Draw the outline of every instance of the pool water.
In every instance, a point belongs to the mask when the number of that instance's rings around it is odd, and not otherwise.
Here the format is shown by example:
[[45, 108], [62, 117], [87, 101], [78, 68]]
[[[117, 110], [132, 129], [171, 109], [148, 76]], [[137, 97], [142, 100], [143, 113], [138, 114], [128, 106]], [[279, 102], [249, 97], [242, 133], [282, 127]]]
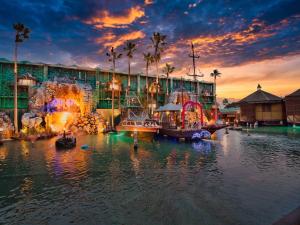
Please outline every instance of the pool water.
[[[139, 150], [133, 151], [133, 139], [123, 134], [83, 136], [77, 138], [77, 148], [69, 151], [55, 151], [55, 139], [32, 142], [6, 142], [0, 149], [0, 224], [115, 224], [133, 225], [138, 224], [168, 224], [235, 225], [261, 225], [270, 224], [300, 205], [300, 130], [288, 128], [257, 129], [251, 130], [249, 137], [246, 132], [232, 131], [227, 135], [221, 129], [212, 140], [195, 144], [181, 143], [166, 139], [151, 140], [147, 139], [139, 140]], [[86, 144], [90, 147], [84, 150], [79, 147]]]

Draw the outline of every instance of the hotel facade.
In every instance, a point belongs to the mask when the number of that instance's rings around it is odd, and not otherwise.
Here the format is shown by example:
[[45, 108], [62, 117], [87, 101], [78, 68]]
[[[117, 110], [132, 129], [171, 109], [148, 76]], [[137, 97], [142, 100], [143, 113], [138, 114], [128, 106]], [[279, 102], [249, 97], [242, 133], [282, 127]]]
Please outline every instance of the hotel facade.
[[[94, 110], [110, 110], [112, 105], [111, 95], [111, 91], [109, 91], [108, 84], [112, 79], [112, 71], [106, 71], [99, 68], [87, 68], [75, 66], [67, 66], [60, 64], [55, 64], [33, 63], [26, 61], [18, 62], [18, 76], [20, 77], [29, 76], [35, 79], [35, 84], [32, 88], [36, 88], [45, 81], [52, 81], [58, 78], [64, 77], [67, 79], [75, 82], [89, 84], [92, 88], [92, 96], [94, 104]], [[14, 105], [13, 98], [14, 77], [13, 66], [14, 66], [13, 62], [5, 59], [0, 59], [0, 110], [9, 114], [12, 119]], [[187, 91], [196, 92], [196, 87], [198, 86], [198, 99], [202, 104], [205, 109], [209, 110], [213, 104], [214, 95], [213, 90], [213, 83], [204, 81], [195, 82], [191, 80], [170, 77], [168, 82], [169, 92], [171, 92], [183, 86]], [[146, 76], [142, 74], [132, 74], [130, 77], [131, 91], [135, 92], [142, 100], [146, 95]], [[24, 112], [28, 111], [30, 91], [29, 92], [28, 87], [20, 85], [18, 88], [18, 100], [19, 118]], [[126, 89], [128, 86], [128, 74], [116, 72], [115, 75], [116, 80], [120, 81], [120, 97], [115, 97], [115, 108], [118, 108], [119, 102], [122, 105], [125, 99]], [[167, 87], [166, 86], [166, 78], [162, 77], [160, 79], [161, 88], [158, 97], [158, 106], [163, 105], [165, 101]], [[149, 74], [148, 79], [148, 85], [155, 81], [155, 76]]]

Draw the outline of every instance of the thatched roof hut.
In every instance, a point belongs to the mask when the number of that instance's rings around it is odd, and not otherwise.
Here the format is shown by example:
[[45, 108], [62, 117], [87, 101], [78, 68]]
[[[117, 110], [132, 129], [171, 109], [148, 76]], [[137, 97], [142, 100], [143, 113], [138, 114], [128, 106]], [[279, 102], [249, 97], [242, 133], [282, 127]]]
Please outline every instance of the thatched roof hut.
[[251, 94], [240, 100], [239, 103], [241, 110], [241, 122], [248, 123], [252, 123], [257, 122], [261, 124], [281, 124], [285, 120], [284, 111], [283, 99], [277, 96], [262, 90], [261, 86], [258, 84], [257, 90]]
[[294, 92], [286, 96], [284, 100], [285, 100], [286, 112], [287, 118], [287, 122], [291, 124], [300, 124], [300, 89], [299, 89]]

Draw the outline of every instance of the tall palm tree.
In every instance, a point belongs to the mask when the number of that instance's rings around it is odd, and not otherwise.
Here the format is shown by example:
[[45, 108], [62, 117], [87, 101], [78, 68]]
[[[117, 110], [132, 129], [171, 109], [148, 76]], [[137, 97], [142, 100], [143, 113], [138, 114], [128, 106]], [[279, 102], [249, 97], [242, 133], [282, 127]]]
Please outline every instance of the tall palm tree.
[[124, 48], [125, 53], [126, 51], [126, 55], [128, 58], [128, 90], [130, 90], [130, 84], [131, 68], [131, 59], [133, 58], [133, 54], [135, 50], [136, 52], [136, 44], [132, 42], [127, 42], [125, 47]]
[[212, 73], [209, 75], [214, 78], [214, 96], [215, 112], [215, 121], [217, 121], [217, 100], [216, 95], [217, 97], [216, 92], [216, 81], [217, 77], [220, 77], [221, 73], [216, 69], [214, 69]]
[[163, 35], [158, 32], [154, 32], [151, 38], [152, 46], [154, 49], [154, 55], [153, 53], [154, 60], [156, 67], [156, 108], [158, 105], [158, 97], [159, 81], [159, 77], [158, 64], [161, 59], [161, 54], [163, 51], [166, 44], [166, 42], [165, 40], [167, 36], [165, 35]]
[[152, 55], [150, 54], [152, 53], [147, 52], [149, 53], [143, 53], [144, 59], [144, 60], [146, 63], [146, 102], [147, 108], [148, 110], [149, 98], [149, 89], [148, 76], [149, 68], [150, 64], [154, 62], [154, 59]]
[[174, 72], [175, 68], [176, 67], [169, 65], [171, 64], [166, 63], [166, 64], [163, 70], [163, 74], [164, 72], [166, 76], [166, 98], [169, 94], [169, 92], [168, 83], [169, 75]]
[[114, 88], [115, 80], [115, 66], [116, 60], [121, 58], [122, 54], [118, 53], [115, 51], [114, 47], [111, 47], [110, 51], [106, 53], [107, 56], [109, 61], [112, 62], [113, 67], [113, 71], [112, 82], [111, 88], [112, 86], [112, 110], [111, 125], [113, 129], [114, 127], [114, 96], [115, 92]]
[[29, 34], [30, 32], [29, 28], [25, 27], [24, 25], [20, 23], [15, 23], [17, 24], [13, 24], [13, 28], [15, 31], [15, 39], [14, 58], [14, 121], [15, 133], [17, 136], [18, 132], [18, 85], [17, 87], [18, 77], [17, 58], [18, 45], [24, 41], [29, 38]]

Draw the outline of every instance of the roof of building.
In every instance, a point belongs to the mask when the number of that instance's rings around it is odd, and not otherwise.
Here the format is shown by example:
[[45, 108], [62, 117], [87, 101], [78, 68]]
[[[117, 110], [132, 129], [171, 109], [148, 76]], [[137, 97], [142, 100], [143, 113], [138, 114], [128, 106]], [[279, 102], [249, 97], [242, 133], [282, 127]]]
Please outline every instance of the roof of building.
[[258, 89], [258, 90], [242, 99], [239, 102], [240, 104], [243, 103], [253, 104], [258, 103], [275, 103], [283, 101], [281, 100], [283, 99], [279, 97], [270, 93], [264, 91], [259, 88]]
[[239, 107], [239, 103], [238, 105], [239, 102], [231, 102], [233, 103], [229, 103], [224, 106], [224, 108], [230, 108]]
[[182, 108], [181, 104], [177, 104], [169, 103], [163, 106], [161, 106], [155, 111], [159, 112], [172, 111], [180, 111]]
[[[71, 65], [71, 66], [60, 64], [61, 63], [56, 64], [52, 64], [40, 62], [34, 63], [36, 62], [24, 61], [19, 61], [18, 64], [32, 65], [39, 66], [46, 66], [63, 68], [68, 69], [81, 70], [90, 71], [94, 71], [98, 70], [104, 73], [112, 73], [112, 70], [107, 70], [101, 69], [98, 67], [94, 68], [81, 66], [75, 65]], [[4, 58], [0, 58], [0, 63], [6, 63], [11, 64], [14, 62]], [[208, 84], [212, 85], [213, 83], [209, 81], [202, 80], [198, 80], [199, 83]], [[179, 77], [170, 76], [170, 79], [177, 80], [181, 80], [181, 78]], [[116, 71], [115, 73], [118, 74], [123, 75], [127, 75], [127, 73], [121, 72]], [[148, 74], [148, 77], [154, 78], [157, 76], [153, 74]], [[146, 76], [145, 74], [141, 73], [136, 73], [138, 74], [131, 74], [134, 75]], [[193, 79], [189, 79], [185, 78], [182, 80], [186, 81], [190, 81], [193, 82]], [[166, 78], [160, 75], [160, 79], [166, 79]]]
[[300, 96], [300, 89], [297, 90], [290, 94], [285, 97], [296, 97]]
[[220, 111], [222, 114], [226, 114], [237, 113], [241, 110], [240, 109], [239, 107], [231, 107], [227, 108], [224, 108], [220, 109]]

